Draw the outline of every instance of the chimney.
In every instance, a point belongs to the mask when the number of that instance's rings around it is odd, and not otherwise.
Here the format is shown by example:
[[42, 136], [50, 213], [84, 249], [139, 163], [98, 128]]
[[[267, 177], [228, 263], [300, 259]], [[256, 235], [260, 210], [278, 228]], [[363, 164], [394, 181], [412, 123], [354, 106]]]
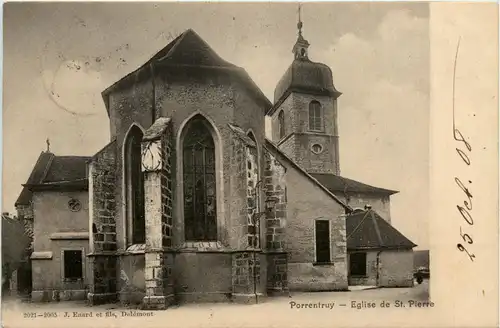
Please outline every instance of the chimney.
[[371, 210], [372, 206], [368, 204], [367, 203], [364, 207], [364, 209], [368, 211], [369, 210]]

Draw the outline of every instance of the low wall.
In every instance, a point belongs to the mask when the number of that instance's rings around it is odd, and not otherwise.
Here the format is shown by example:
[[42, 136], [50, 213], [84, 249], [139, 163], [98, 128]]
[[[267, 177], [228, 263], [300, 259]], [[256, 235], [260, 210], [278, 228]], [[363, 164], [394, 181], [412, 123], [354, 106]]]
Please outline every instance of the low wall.
[[144, 274], [145, 264], [145, 254], [129, 254], [120, 256], [119, 291], [119, 296], [121, 304], [141, 304], [144, 297], [146, 295], [145, 290], [145, 278]]
[[311, 263], [288, 263], [288, 286], [291, 291], [327, 291], [348, 290], [347, 276], [346, 273], [347, 271], [345, 262], [335, 262], [334, 264], [322, 265], [314, 265]]

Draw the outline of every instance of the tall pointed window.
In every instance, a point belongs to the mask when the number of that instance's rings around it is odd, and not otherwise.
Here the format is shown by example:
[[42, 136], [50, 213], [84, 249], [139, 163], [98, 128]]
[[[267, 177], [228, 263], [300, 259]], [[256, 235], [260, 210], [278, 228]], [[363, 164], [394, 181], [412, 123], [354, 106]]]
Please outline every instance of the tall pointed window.
[[136, 244], [145, 243], [145, 220], [144, 183], [141, 165], [141, 143], [143, 135], [142, 131], [135, 124], [130, 130], [126, 138], [125, 145], [125, 168], [126, 200], [126, 204], [128, 224], [129, 231], [128, 236], [128, 243]]
[[279, 134], [279, 139], [282, 139], [285, 135], [285, 122], [284, 113], [285, 112], [281, 111], [280, 112], [278, 115]]
[[200, 117], [195, 117], [188, 125], [183, 142], [183, 176], [185, 237], [186, 241], [217, 241], [216, 198], [215, 165], [215, 150], [214, 141], [212, 135], [204, 118]]
[[317, 101], [311, 101], [309, 105], [309, 130], [314, 131], [322, 131], [323, 127], [322, 117], [321, 112], [321, 106], [319, 102]]

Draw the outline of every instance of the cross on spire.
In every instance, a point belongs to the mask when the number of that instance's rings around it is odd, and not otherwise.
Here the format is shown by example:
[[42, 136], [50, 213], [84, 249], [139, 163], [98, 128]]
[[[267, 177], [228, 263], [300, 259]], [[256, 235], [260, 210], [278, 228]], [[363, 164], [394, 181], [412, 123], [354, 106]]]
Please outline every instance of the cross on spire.
[[298, 21], [297, 25], [298, 31], [298, 37], [296, 42], [292, 51], [295, 55], [295, 59], [307, 60], [308, 58], [307, 50], [309, 46], [309, 44], [307, 40], [305, 40], [302, 34], [302, 29], [303, 25], [301, 17], [301, 11], [302, 5], [299, 1], [298, 6]]
[[48, 137], [46, 140], [47, 148], [46, 152], [50, 152], [50, 141]]
[[302, 6], [300, 2], [298, 4], [298, 20], [297, 27], [299, 31], [299, 35], [302, 35], [302, 30], [303, 24], [301, 20], [301, 6]]

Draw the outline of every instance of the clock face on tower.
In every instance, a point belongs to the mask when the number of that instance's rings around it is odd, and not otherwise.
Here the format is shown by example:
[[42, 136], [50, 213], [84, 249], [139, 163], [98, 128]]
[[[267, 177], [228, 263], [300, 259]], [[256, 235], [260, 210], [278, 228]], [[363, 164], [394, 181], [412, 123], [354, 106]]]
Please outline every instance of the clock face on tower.
[[155, 141], [151, 141], [142, 145], [142, 172], [152, 171], [156, 171], [161, 169], [161, 143], [160, 139]]

